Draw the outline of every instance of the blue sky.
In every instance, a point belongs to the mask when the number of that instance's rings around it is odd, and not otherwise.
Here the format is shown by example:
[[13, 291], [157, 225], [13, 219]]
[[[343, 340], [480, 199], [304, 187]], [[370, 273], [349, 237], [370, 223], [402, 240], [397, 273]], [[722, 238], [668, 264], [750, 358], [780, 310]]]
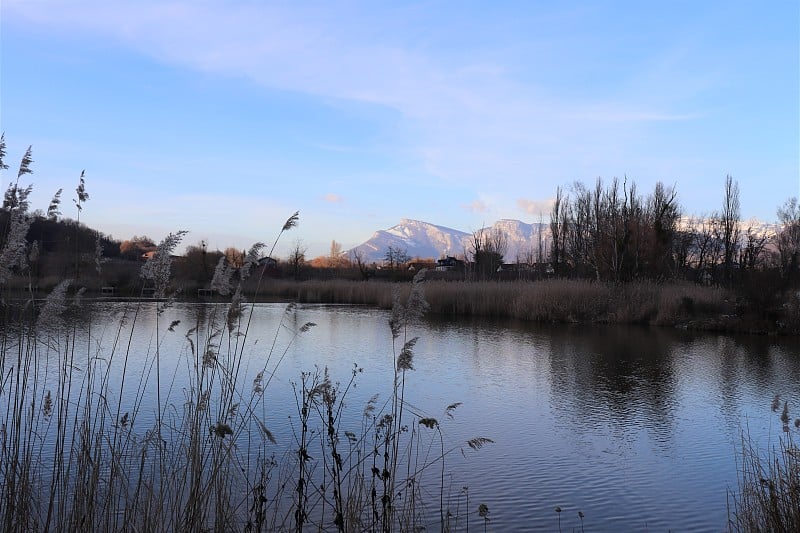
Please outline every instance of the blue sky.
[[0, 124], [8, 145], [8, 183], [26, 147], [33, 144], [35, 205], [45, 209], [55, 190], [65, 188], [64, 216], [76, 216], [70, 199], [83, 168], [90, 197], [80, 220], [120, 239], [144, 233], [158, 240], [171, 230], [188, 229], [187, 245], [207, 240], [213, 249], [272, 240], [285, 219], [297, 209], [301, 212], [301, 225], [284, 239], [279, 256], [299, 237], [313, 256], [326, 253], [333, 238], [348, 248], [406, 217], [469, 231], [506, 217], [534, 223], [547, 214], [557, 186], [626, 176], [647, 193], [658, 180], [675, 187], [688, 214], [704, 214], [719, 207], [726, 173], [740, 183], [742, 216], [773, 220], [776, 206], [800, 191], [800, 5], [796, 0], [760, 2], [544, 2], [412, 1], [396, 2], [136, 1], [3, 0], [1, 6]]

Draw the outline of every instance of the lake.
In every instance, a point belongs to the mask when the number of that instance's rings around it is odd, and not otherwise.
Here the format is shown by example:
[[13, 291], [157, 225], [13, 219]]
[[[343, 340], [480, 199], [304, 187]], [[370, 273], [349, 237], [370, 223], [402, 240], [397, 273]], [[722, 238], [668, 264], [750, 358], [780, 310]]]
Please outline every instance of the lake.
[[[487, 505], [490, 531], [559, 530], [581, 530], [580, 511], [587, 531], [724, 531], [727, 526], [726, 491], [736, 489], [736, 452], [744, 428], [755, 442], [765, 447], [775, 444], [781, 432], [780, 414], [770, 410], [775, 395], [788, 402], [793, 419], [800, 414], [800, 343], [798, 339], [724, 335], [655, 328], [572, 325], [541, 325], [485, 319], [429, 317], [408, 332], [420, 338], [414, 349], [413, 370], [406, 374], [405, 398], [411, 412], [439, 420], [447, 453], [445, 491], [451, 506], [470, 510], [470, 529], [482, 530], [483, 524], [476, 511], [479, 504]], [[346, 384], [357, 367], [355, 386], [347, 392], [340, 431], [360, 432], [366, 403], [378, 393], [378, 405], [390, 396], [393, 372], [393, 351], [387, 311], [352, 306], [300, 305], [287, 315], [284, 304], [255, 304], [238, 381], [248, 387], [260, 369], [272, 377], [266, 389], [263, 418], [275, 438], [275, 454], [280, 457], [296, 450], [297, 414], [295, 391], [302, 373], [327, 368], [332, 380]], [[162, 403], [179, 407], [185, 402], [191, 355], [185, 335], [190, 328], [225, 309], [223, 305], [177, 303], [156, 318], [155, 303], [143, 303], [137, 317], [120, 330], [118, 325], [124, 303], [95, 303], [86, 314], [83, 348], [92, 357], [103, 357], [115, 369], [123, 360], [103, 355], [121, 330], [120, 344], [130, 343], [126, 385], [119, 380], [120, 372], [111, 372], [109, 391], [123, 390], [123, 409], [135, 402], [138, 379], [149, 375], [148, 386], [153, 387], [153, 355], [159, 330]], [[155, 393], [144, 394], [136, 426], [146, 429], [155, 418]], [[429, 492], [438, 506], [440, 479], [436, 470]], [[476, 436], [493, 440], [476, 451], [465, 444]], [[317, 325], [299, 336], [294, 333], [310, 321]], [[444, 409], [458, 401], [460, 405], [447, 415]], [[456, 529], [466, 529], [463, 518]]]

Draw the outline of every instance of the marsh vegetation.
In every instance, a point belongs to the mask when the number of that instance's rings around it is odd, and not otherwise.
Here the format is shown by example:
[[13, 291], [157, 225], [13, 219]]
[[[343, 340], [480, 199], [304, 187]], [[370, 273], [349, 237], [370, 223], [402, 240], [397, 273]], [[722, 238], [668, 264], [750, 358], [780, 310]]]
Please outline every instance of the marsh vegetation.
[[[183, 277], [173, 278], [173, 253], [185, 232], [168, 235], [145, 262], [125, 261], [126, 283], [149, 297], [102, 303], [82, 302], [85, 288], [97, 290], [107, 281], [104, 247], [114, 243], [76, 222], [65, 229], [58, 221], [59, 192], [45, 215], [29, 213], [29, 189], [18, 185], [32, 161], [28, 152], [4, 200], [0, 279], [3, 327], [0, 342], [0, 523], [4, 530], [217, 531], [327, 530], [372, 531], [461, 530], [520, 526], [513, 516], [545, 528], [583, 528], [583, 523], [674, 526], [652, 509], [652, 500], [685, 508], [689, 485], [676, 485], [647, 501], [618, 490], [632, 484], [651, 484], [649, 478], [628, 474], [615, 457], [644, 470], [653, 464], [637, 462], [633, 442], [644, 442], [661, 472], [700, 467], [665, 445], [680, 431], [701, 432], [697, 425], [680, 426], [700, 415], [695, 404], [684, 405], [679, 398], [689, 395], [707, 410], [721, 400], [736, 413], [719, 413], [725, 424], [712, 429], [727, 436], [766, 393], [781, 390], [796, 403], [797, 351], [789, 344], [748, 352], [720, 336], [702, 340], [709, 345], [696, 355], [694, 336], [674, 342], [649, 329], [607, 330], [613, 348], [570, 344], [576, 330], [538, 335], [527, 330], [516, 345], [504, 347], [511, 325], [470, 331], [471, 346], [435, 347], [439, 363], [426, 363], [425, 375], [414, 375], [420, 328], [435, 337], [450, 340], [454, 327], [447, 317], [481, 317], [482, 326], [506, 318], [532, 323], [628, 324], [726, 331], [796, 332], [800, 324], [800, 300], [792, 300], [791, 275], [782, 280], [766, 301], [727, 282], [706, 286], [688, 281], [628, 278], [623, 260], [616, 280], [603, 275], [528, 280], [423, 280], [423, 273], [394, 272], [390, 280], [274, 279], [269, 261], [282, 234], [297, 225], [296, 213], [285, 222], [270, 249], [259, 242], [244, 254], [219, 256], [212, 266], [205, 250], [196, 250], [208, 279], [198, 283], [183, 262]], [[281, 389], [277, 377], [296, 347], [317, 325], [302, 318], [295, 303], [365, 304], [385, 309], [383, 338], [356, 335], [365, 351], [381, 351], [390, 364], [364, 381], [365, 367], [348, 362], [348, 370], [329, 371], [330, 353], [289, 377], [291, 390]], [[729, 525], [742, 530], [776, 530], [796, 523], [797, 452], [789, 422], [775, 455], [764, 458], [760, 430], [743, 442]], [[71, 235], [64, 250], [40, 250], [30, 238], [34, 224]], [[189, 314], [173, 315], [176, 290], [190, 293], [200, 285], [214, 292], [210, 303], [189, 305]], [[599, 483], [586, 466], [612, 454], [601, 495], [580, 496], [579, 486]], [[257, 301], [291, 300], [265, 335]], [[712, 496], [713, 512], [688, 512], [686, 527], [716, 526], [726, 519]], [[632, 507], [624, 516], [602, 516], [612, 493]], [[451, 396], [428, 406], [423, 398], [440, 388], [445, 375]], [[82, 174], [73, 200], [79, 215], [89, 197]], [[708, 476], [714, 492], [724, 500], [726, 471]], [[463, 402], [485, 404], [459, 429]], [[714, 399], [677, 385], [682, 380], [719, 393]], [[470, 363], [481, 387], [464, 384], [462, 368]], [[721, 368], [710, 376], [688, 370], [712, 363]], [[587, 457], [564, 454], [564, 438]], [[468, 462], [473, 454], [497, 454], [494, 460]], [[41, 252], [68, 258], [60, 263], [43, 261]], [[444, 322], [419, 323], [426, 310]], [[288, 419], [276, 437], [276, 412]], [[586, 421], [601, 405], [601, 423]], [[355, 393], [364, 383], [380, 395]], [[512, 423], [513, 431], [495, 424], [501, 418]], [[513, 391], [497, 387], [498, 380], [514, 384]], [[755, 268], [748, 279], [761, 280]]]

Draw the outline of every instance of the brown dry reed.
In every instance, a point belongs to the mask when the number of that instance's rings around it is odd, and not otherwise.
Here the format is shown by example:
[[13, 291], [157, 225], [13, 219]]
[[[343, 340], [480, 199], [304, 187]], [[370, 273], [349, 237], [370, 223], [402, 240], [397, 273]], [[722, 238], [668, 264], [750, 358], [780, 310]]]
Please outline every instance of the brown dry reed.
[[[238, 272], [223, 263], [213, 281], [218, 293], [231, 295], [225, 306], [214, 306], [193, 324], [166, 323], [161, 314], [172, 302], [169, 256], [184, 232], [170, 234], [142, 270], [143, 289], [151, 286], [160, 300], [139, 299], [119, 305], [118, 319], [101, 331], [92, 330], [94, 306], [81, 307], [68, 279], [60, 282], [44, 302], [33, 298], [3, 302], [3, 329], [0, 335], [0, 530], [5, 531], [390, 531], [449, 530], [459, 526], [460, 496], [450, 498], [445, 481], [445, 457], [462, 446], [446, 447], [439, 421], [408, 406], [404, 385], [414, 367], [414, 325], [426, 309], [422, 272], [411, 285], [392, 295], [393, 314], [386, 334], [392, 334], [394, 366], [387, 399], [373, 398], [366, 407], [359, 432], [340, 431], [347, 396], [361, 371], [357, 366], [344, 386], [332, 380], [325, 369], [304, 373], [295, 385], [297, 414], [290, 446], [279, 447], [267, 421], [271, 405], [291, 399], [270, 397], [270, 383], [296, 337], [313, 331], [313, 322], [294, 327], [295, 304], [288, 304], [277, 330], [291, 332], [288, 343], [280, 346], [277, 333], [265, 355], [252, 360], [250, 331], [255, 307], [244, 298], [243, 283], [272, 289], [272, 280], [250, 275], [265, 245], [256, 244]], [[23, 233], [6, 227], [2, 270], [25, 275]], [[182, 335], [184, 348], [176, 368], [167, 368], [161, 356], [166, 335]], [[145, 324], [156, 324], [143, 362], [132, 360], [134, 333]], [[12, 188], [13, 219], [24, 225], [28, 217], [26, 199], [29, 189]], [[278, 236], [298, 224], [297, 212], [285, 222]], [[463, 447], [477, 449], [491, 440], [480, 436]], [[188, 376], [188, 385], [178, 391], [175, 386], [177, 374]], [[458, 403], [445, 410], [449, 420]]]
[[[730, 309], [732, 297], [725, 289], [699, 286], [692, 283], [675, 283], [663, 284], [647, 281], [619, 284], [581, 280], [548, 279], [539, 281], [481, 282], [459, 281], [426, 281], [426, 299], [431, 313], [447, 315], [486, 316], [549, 323], [565, 323], [576, 322], [656, 325], [660, 326], [709, 327], [711, 319]], [[306, 302], [367, 305], [390, 309], [394, 302], [393, 295], [399, 284], [386, 281], [350, 281], [346, 280], [304, 281], [275, 280], [261, 293], [264, 297]], [[400, 290], [407, 294], [410, 289], [405, 285], [400, 285]]]
[[[742, 434], [737, 464], [739, 474], [737, 491], [729, 491], [728, 497], [729, 511], [729, 530], [737, 532], [758, 532], [791, 533], [800, 531], [800, 448], [797, 441], [800, 436], [800, 419], [790, 419], [788, 402], [783, 402], [780, 418], [782, 425], [782, 435], [774, 442], [764, 447], [753, 441], [746, 429]], [[780, 398], [776, 395], [771, 408], [776, 412], [780, 409]]]

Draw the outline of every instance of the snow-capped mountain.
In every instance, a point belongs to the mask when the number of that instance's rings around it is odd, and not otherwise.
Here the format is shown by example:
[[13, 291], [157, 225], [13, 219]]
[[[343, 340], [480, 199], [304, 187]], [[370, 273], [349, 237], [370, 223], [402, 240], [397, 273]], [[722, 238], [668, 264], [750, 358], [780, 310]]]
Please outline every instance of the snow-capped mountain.
[[536, 223], [530, 224], [510, 219], [503, 219], [496, 222], [490, 227], [483, 229], [489, 234], [498, 231], [505, 236], [507, 248], [503, 255], [505, 262], [514, 263], [531, 263], [537, 261], [540, 245], [543, 257], [547, 258], [548, 242], [550, 232], [549, 225]]
[[470, 234], [465, 232], [416, 220], [406, 219], [401, 219], [401, 223], [386, 230], [377, 230], [370, 239], [349, 251], [349, 253], [361, 253], [368, 262], [380, 262], [384, 260], [387, 250], [390, 246], [397, 249], [405, 250], [409, 257], [437, 258], [448, 255], [462, 255], [464, 251], [464, 243]]
[[[386, 230], [376, 231], [370, 239], [349, 251], [359, 253], [369, 262], [382, 262], [389, 247], [405, 250], [409, 257], [432, 258], [436, 259], [446, 256], [461, 256], [472, 253], [474, 234], [417, 220], [402, 219], [400, 224]], [[529, 224], [516, 220], [500, 220], [491, 226], [482, 229], [484, 236], [489, 236], [495, 231], [501, 232], [506, 240], [508, 246], [504, 256], [509, 263], [537, 255], [540, 231], [542, 236], [542, 246], [546, 251], [549, 229], [546, 224]]]
[[[367, 262], [383, 262], [389, 247], [405, 251], [410, 259], [415, 257], [439, 259], [446, 256], [471, 257], [474, 247], [475, 236], [482, 231], [482, 239], [488, 239], [495, 232], [502, 234], [505, 240], [506, 248], [503, 254], [504, 261], [510, 263], [520, 262], [527, 263], [538, 262], [541, 249], [541, 257], [546, 260], [550, 247], [550, 228], [548, 223], [525, 223], [518, 220], [502, 219], [489, 226], [472, 233], [411, 219], [402, 219], [399, 224], [388, 229], [376, 231], [370, 239], [349, 251], [348, 255], [358, 251]], [[758, 236], [772, 237], [778, 228], [776, 224], [763, 222], [756, 219], [740, 221], [740, 237], [743, 245], [748, 229]], [[709, 229], [712, 221], [708, 219], [685, 218], [680, 220], [678, 228], [684, 231], [703, 231], [704, 224]]]

